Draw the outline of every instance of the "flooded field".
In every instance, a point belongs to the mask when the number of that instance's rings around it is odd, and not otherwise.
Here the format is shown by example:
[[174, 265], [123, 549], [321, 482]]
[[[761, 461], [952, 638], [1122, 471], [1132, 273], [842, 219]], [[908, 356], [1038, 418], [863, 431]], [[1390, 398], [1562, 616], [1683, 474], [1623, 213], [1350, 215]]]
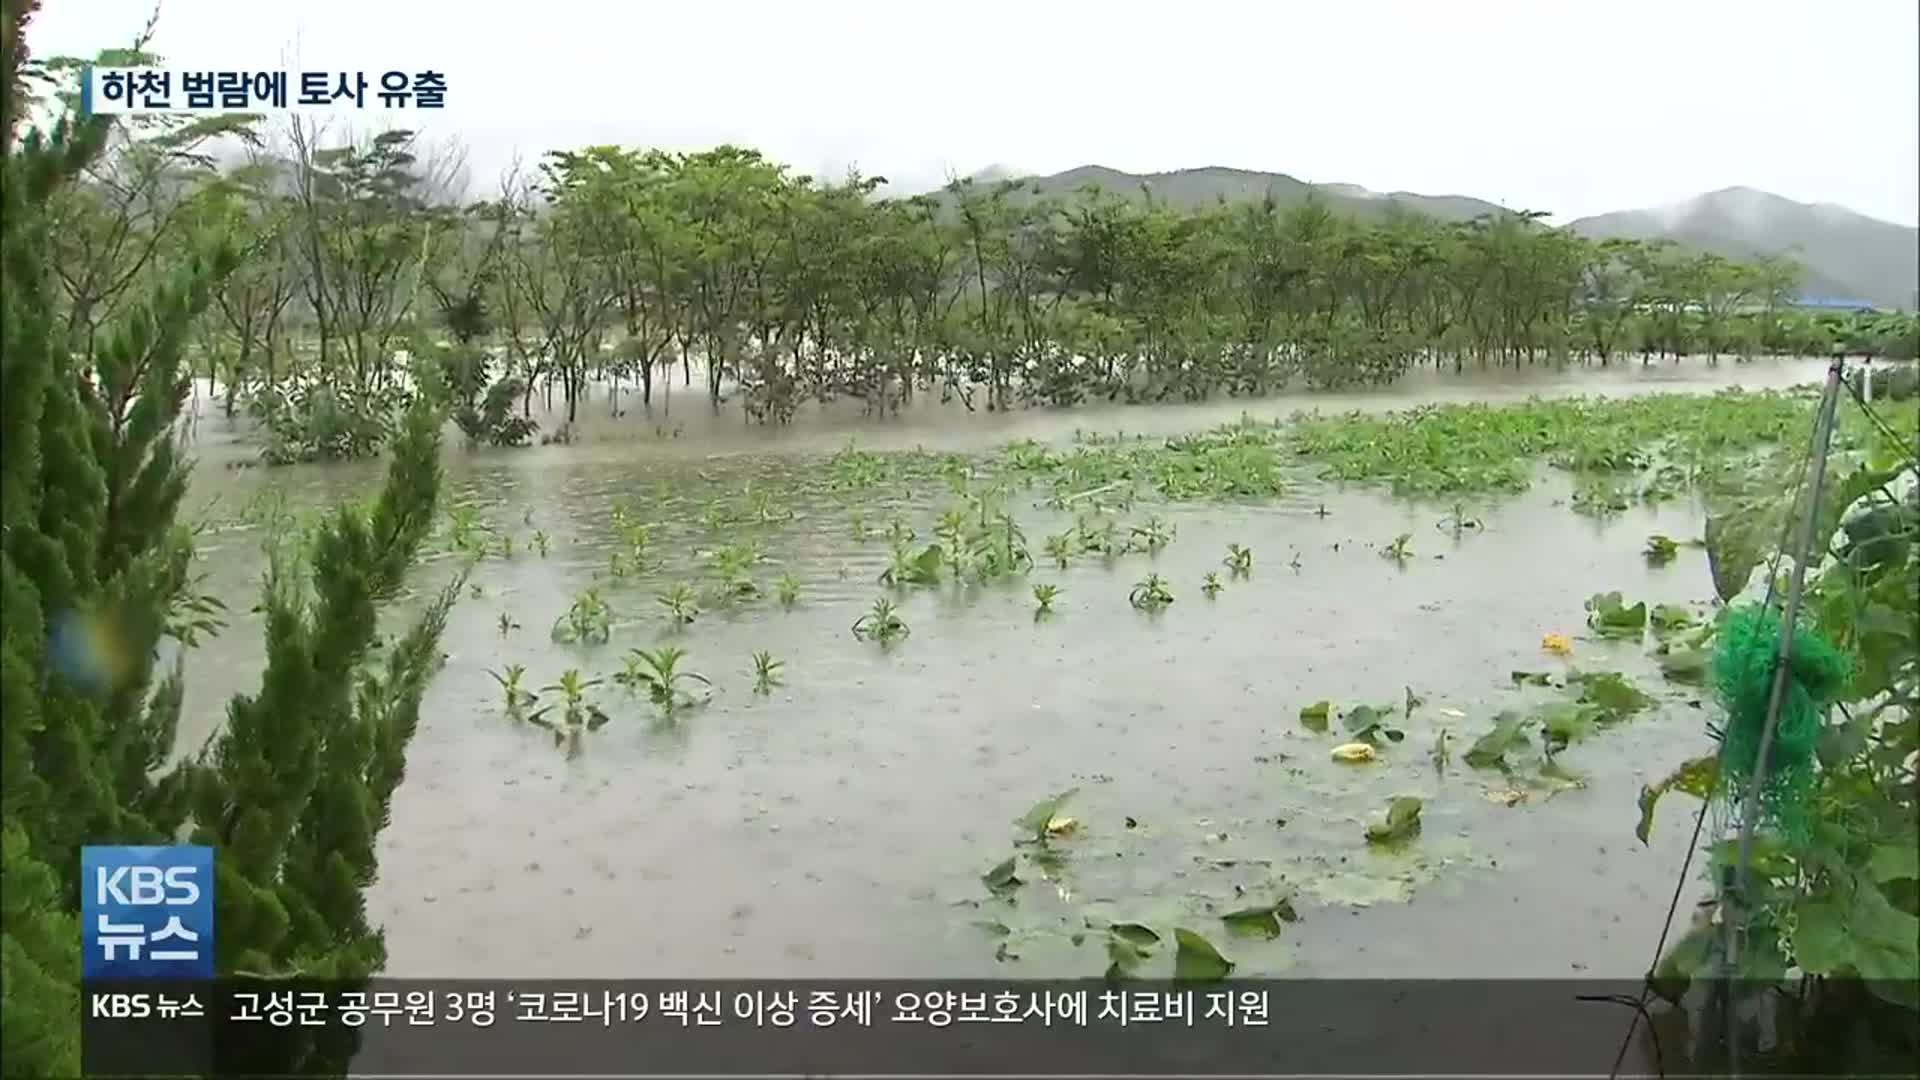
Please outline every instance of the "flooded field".
[[[960, 417], [936, 410], [883, 424], [823, 415], [771, 433], [674, 403], [678, 438], [637, 416], [596, 422], [578, 446], [449, 454], [446, 497], [501, 547], [478, 561], [442, 642], [449, 660], [428, 694], [370, 900], [396, 975], [737, 976], [1094, 975], [1107, 968], [1109, 924], [1199, 931], [1246, 974], [1638, 977], [1649, 961], [1686, 846], [1685, 828], [1660, 827], [1644, 847], [1633, 836], [1638, 786], [1709, 745], [1695, 693], [1663, 681], [1644, 644], [1586, 639], [1584, 602], [1601, 591], [1706, 611], [1714, 583], [1698, 548], [1655, 568], [1641, 554], [1649, 533], [1697, 538], [1703, 517], [1689, 499], [1633, 508], [1603, 521], [1569, 512], [1570, 481], [1547, 467], [1525, 494], [1464, 503], [1480, 528], [1453, 529], [1454, 508], [1325, 483], [1311, 461], [1292, 462], [1279, 499], [1165, 503], [1145, 494], [1116, 519], [1155, 534], [1140, 550], [1051, 561], [1041, 541], [1075, 526], [1042, 484], [1005, 493], [1035, 565], [1001, 580], [888, 589], [889, 529], [912, 529], [919, 550], [958, 497], [931, 454], [868, 458], [866, 480], [849, 486], [846, 447], [977, 453], [1019, 437], [1067, 447], [1076, 430], [1172, 433], [1235, 418], [1560, 392], [1620, 393], [1806, 382], [1817, 366], [1688, 363], [1538, 379], [1441, 379], [1384, 393], [1186, 407]], [[378, 466], [228, 470], [247, 445], [207, 416], [192, 502], [209, 522], [201, 559], [234, 624], [192, 656], [182, 748], [195, 748], [218, 726], [228, 695], [257, 686], [261, 640], [246, 612], [264, 569], [260, 529], [234, 520], [266, 490], [308, 507], [373, 490]], [[1620, 671], [1655, 703], [1558, 755], [1558, 773], [1467, 768], [1459, 758], [1505, 708], [1527, 708], [1573, 691], [1515, 685], [1514, 671]], [[517, 663], [535, 689], [577, 668], [610, 720], [567, 755], [546, 731], [508, 716], [493, 673]], [[668, 644], [715, 685], [710, 703], [668, 717], [612, 679], [630, 650]], [[763, 556], [749, 571], [765, 595], [726, 604], [703, 598], [693, 622], [678, 627], [658, 598], [677, 584], [713, 586], [712, 553], [752, 542]], [[1394, 731], [1370, 765], [1335, 762], [1344, 709], [1375, 705]], [[611, 609], [607, 644], [556, 644], [548, 631], [592, 587]], [[1424, 800], [1420, 835], [1402, 844], [1369, 844], [1366, 827], [1398, 795]], [[911, 632], [885, 648], [850, 631], [878, 597], [893, 599]], [[1070, 788], [1045, 841], [1024, 843], [1014, 820]], [[633, 521], [649, 526], [645, 569], [609, 572]], [[1151, 573], [1164, 579], [1175, 601], [1143, 612], [1128, 596]], [[422, 587], [461, 563], [443, 527]], [[755, 693], [754, 653], [782, 660], [778, 683]], [[1335, 703], [1329, 732], [1310, 731], [1300, 710], [1324, 699]], [[1220, 918], [1289, 899], [1294, 920]], [[1033, 584], [1057, 585], [1052, 615], [1036, 618]], [[1223, 565], [1234, 543], [1253, 552], [1244, 576]], [[1550, 632], [1574, 638], [1569, 658], [1541, 650]], [[791, 607], [773, 595], [782, 574], [799, 584]], [[1139, 970], [1163, 972], [1173, 952], [1164, 944]], [[1683, 799], [1661, 808], [1670, 825], [1698, 805]], [[1443, 767], [1432, 754], [1443, 728], [1452, 749]], [[1382, 555], [1403, 534], [1403, 559]]]

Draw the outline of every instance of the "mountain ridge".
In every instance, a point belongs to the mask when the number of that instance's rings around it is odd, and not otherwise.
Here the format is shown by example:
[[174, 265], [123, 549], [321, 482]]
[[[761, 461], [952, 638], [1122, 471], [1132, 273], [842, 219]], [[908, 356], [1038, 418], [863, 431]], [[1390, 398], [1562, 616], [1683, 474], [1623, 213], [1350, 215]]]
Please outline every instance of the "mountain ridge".
[[[1560, 226], [1591, 238], [1668, 239], [1689, 248], [1742, 259], [1778, 254], [1796, 259], [1804, 269], [1802, 296], [1864, 301], [1884, 308], [1920, 309], [1920, 229], [1879, 219], [1833, 203], [1803, 203], [1752, 187], [1734, 185], [1661, 206], [1624, 209], [1577, 218]], [[1404, 191], [1379, 192], [1351, 183], [1311, 183], [1283, 173], [1214, 166], [1134, 174], [1095, 163], [1048, 175], [1021, 175], [1001, 164], [975, 174], [980, 183], [1016, 179], [1043, 196], [1071, 196], [1090, 182], [1123, 199], [1152, 198], [1182, 208], [1260, 198], [1270, 193], [1283, 206], [1316, 194], [1337, 210], [1363, 218], [1377, 218], [1396, 205], [1444, 220], [1465, 220], [1510, 209], [1482, 199], [1458, 194], [1431, 195]]]

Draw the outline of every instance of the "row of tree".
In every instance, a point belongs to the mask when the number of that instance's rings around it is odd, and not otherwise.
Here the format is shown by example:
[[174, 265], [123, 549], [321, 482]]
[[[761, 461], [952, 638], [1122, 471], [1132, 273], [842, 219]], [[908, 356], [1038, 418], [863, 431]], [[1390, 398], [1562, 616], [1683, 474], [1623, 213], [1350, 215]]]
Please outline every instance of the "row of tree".
[[[1270, 200], [1185, 210], [1089, 189], [1067, 199], [1039, 198], [1021, 184], [960, 181], [929, 197], [879, 199], [877, 177], [823, 184], [738, 147], [682, 155], [605, 146], [548, 154], [536, 170], [508, 174], [495, 197], [462, 205], [458, 153], [426, 154], [407, 131], [327, 149], [322, 131], [302, 122], [269, 137], [241, 118], [132, 131], [101, 168], [62, 196], [59, 268], [68, 332], [85, 343], [166, 255], [207, 235], [226, 236], [251, 254], [196, 329], [207, 368], [268, 424], [279, 457], [352, 457], [376, 451], [408, 396], [426, 389], [446, 395], [470, 437], [511, 444], [533, 436], [532, 397], [557, 392], [568, 424], [593, 383], [609, 383], [615, 412], [628, 385], [648, 407], [699, 368], [715, 408], [736, 392], [749, 419], [785, 422], [804, 401], [854, 397], [883, 414], [926, 392], [986, 408], [1262, 394], [1290, 384], [1324, 388], [1391, 381], [1419, 364], [1611, 363], [1626, 357], [1844, 353], [1909, 357], [1920, 351], [1920, 322], [1911, 314], [1812, 314], [1792, 306], [1800, 271], [1785, 258], [1738, 262], [1661, 243], [1589, 240], [1519, 212], [1448, 223], [1396, 210], [1369, 221], [1342, 217], [1314, 198], [1285, 208]], [[250, 147], [245, 164], [218, 163], [204, 147], [238, 137]]]
[[[0, 1056], [10, 1077], [80, 1076], [80, 849], [84, 844], [205, 844], [214, 847], [217, 973], [359, 979], [383, 966], [384, 940], [367, 918], [361, 892], [377, 875], [375, 840], [402, 775], [423, 692], [441, 662], [438, 640], [463, 575], [427, 600], [412, 627], [383, 643], [378, 624], [436, 519], [443, 417], [426, 399], [397, 416], [388, 481], [371, 505], [349, 504], [303, 528], [282, 529], [264, 599], [266, 660], [259, 692], [234, 697], [215, 739], [176, 761], [186, 652], [221, 625], [221, 605], [195, 588], [193, 536], [177, 516], [189, 469], [175, 441], [189, 391], [188, 347], [260, 272], [261, 253], [236, 249], [228, 230], [175, 227], [208, 204], [102, 186], [117, 166], [102, 159], [123, 136], [107, 118], [62, 118], [41, 129], [31, 125], [32, 88], [53, 75], [28, 59], [23, 34], [38, 0], [4, 0], [0, 37], [0, 422], [0, 870]], [[340, 1075], [352, 1048], [291, 1046], [276, 1075], [322, 1067]], [[133, 156], [182, 154], [199, 135], [176, 127], [140, 138]], [[127, 212], [117, 219], [74, 212], [117, 189]]]

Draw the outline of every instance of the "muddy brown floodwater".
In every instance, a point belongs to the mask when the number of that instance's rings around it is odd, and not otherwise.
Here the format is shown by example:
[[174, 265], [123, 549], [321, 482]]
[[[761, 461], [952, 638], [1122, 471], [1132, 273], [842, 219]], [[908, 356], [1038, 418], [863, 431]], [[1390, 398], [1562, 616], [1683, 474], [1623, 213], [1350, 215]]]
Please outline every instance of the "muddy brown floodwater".
[[[1215, 941], [1244, 974], [1638, 977], [1649, 961], [1683, 858], [1694, 802], [1664, 804], [1648, 847], [1634, 839], [1638, 785], [1709, 746], [1696, 696], [1664, 683], [1642, 645], [1581, 639], [1584, 600], [1595, 591], [1704, 608], [1714, 589], [1699, 549], [1654, 569], [1640, 555], [1646, 535], [1699, 536], [1701, 512], [1681, 501], [1596, 521], [1570, 512], [1566, 480], [1546, 469], [1526, 495], [1468, 505], [1487, 527], [1458, 537], [1436, 526], [1446, 509], [1323, 484], [1304, 465], [1286, 497], [1256, 505], [1139, 503], [1178, 530], [1158, 556], [1086, 557], [1057, 572], [1039, 553], [1042, 538], [1071, 524], [1036, 488], [1011, 501], [1041, 566], [1012, 584], [908, 590], [899, 598], [912, 635], [889, 651], [853, 639], [848, 627], [878, 595], [886, 523], [897, 513], [927, 539], [948, 492], [890, 483], [857, 500], [825, 489], [825, 457], [845, 445], [980, 450], [1023, 436], [1059, 443], [1076, 431], [1175, 432], [1254, 415], [1575, 392], [1623, 393], [1802, 383], [1819, 364], [1686, 362], [1561, 374], [1423, 376], [1386, 392], [1185, 406], [968, 416], [931, 408], [883, 423], [812, 413], [783, 433], [747, 428], [680, 390], [667, 436], [637, 412], [612, 421], [596, 397], [581, 445], [448, 454], [449, 497], [517, 536], [518, 553], [480, 562], [443, 638], [449, 662], [430, 688], [369, 901], [397, 976], [842, 976], [1097, 975], [1107, 957], [1087, 918], [1189, 926]], [[1509, 672], [1569, 667], [1627, 672], [1660, 706], [1561, 754], [1587, 785], [1504, 806], [1505, 779], [1457, 761], [1497, 711], [1550, 693], [1512, 690]], [[535, 687], [569, 669], [610, 676], [627, 649], [671, 642], [719, 687], [712, 703], [667, 725], [611, 681], [596, 691], [611, 720], [570, 760], [539, 730], [504, 717], [489, 670], [522, 663]], [[270, 487], [308, 506], [373, 489], [379, 465], [235, 470], [247, 440], [210, 415], [200, 420], [194, 511], [218, 522]], [[752, 533], [766, 544], [760, 584], [790, 571], [804, 591], [790, 612], [768, 599], [709, 613], [673, 634], [654, 597], [673, 582], [702, 580], [698, 554]], [[229, 695], [255, 688], [262, 659], [258, 622], [244, 616], [192, 656], [182, 749], [197, 747], [219, 724]], [[1072, 786], [1077, 833], [1050, 845], [1064, 856], [1050, 878], [1033, 873], [1012, 904], [991, 897], [980, 875], [1015, 850], [1013, 820], [1046, 795]], [[1408, 688], [1425, 700], [1373, 766], [1341, 766], [1328, 757], [1339, 738], [1302, 729], [1302, 705], [1399, 702]], [[233, 524], [208, 531], [201, 552], [215, 592], [245, 613], [264, 570], [257, 529]], [[617, 498], [650, 523], [667, 565], [636, 578], [605, 581]], [[616, 613], [610, 645], [560, 646], [547, 631], [578, 591], [599, 582]], [[1402, 793], [1426, 799], [1423, 833], [1402, 852], [1375, 851], [1362, 839], [1366, 817]], [[699, 523], [703, 506], [752, 486], [794, 517], [716, 536]], [[1225, 935], [1218, 914], [1291, 893], [1301, 917], [1272, 942]], [[1254, 549], [1254, 572], [1208, 600], [1198, 586], [1234, 542]], [[1169, 580], [1177, 601], [1152, 617], [1128, 606], [1129, 586], [1150, 571]], [[785, 661], [784, 684], [765, 697], [752, 693], [751, 654], [763, 649]], [[1035, 623], [1029, 583], [1058, 584], [1057, 615]], [[1454, 765], [1441, 775], [1427, 754], [1441, 726], [1454, 733]], [[456, 565], [443, 535], [421, 581], [441, 580]], [[1546, 632], [1577, 635], [1570, 661], [1540, 651]], [[1415, 556], [1399, 566], [1378, 548], [1406, 532]], [[848, 506], [862, 506], [874, 538], [853, 539]], [[527, 548], [534, 528], [553, 538], [546, 558]], [[502, 611], [523, 627], [501, 634]]]

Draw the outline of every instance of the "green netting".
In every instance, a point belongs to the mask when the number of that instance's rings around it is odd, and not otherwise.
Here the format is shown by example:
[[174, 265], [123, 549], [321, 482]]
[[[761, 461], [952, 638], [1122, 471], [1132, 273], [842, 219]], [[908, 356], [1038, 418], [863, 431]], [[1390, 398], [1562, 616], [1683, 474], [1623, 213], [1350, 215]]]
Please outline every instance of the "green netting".
[[[1795, 628], [1790, 661], [1790, 673], [1759, 796], [1761, 824], [1791, 845], [1804, 844], [1810, 833], [1810, 806], [1815, 789], [1814, 756], [1823, 718], [1851, 675], [1851, 658], [1805, 626]], [[1712, 668], [1713, 685], [1725, 715], [1724, 742], [1717, 797], [1731, 818], [1738, 818], [1755, 767], [1770, 699], [1781, 634], [1781, 616], [1776, 610], [1756, 604], [1730, 610], [1720, 631]]]

